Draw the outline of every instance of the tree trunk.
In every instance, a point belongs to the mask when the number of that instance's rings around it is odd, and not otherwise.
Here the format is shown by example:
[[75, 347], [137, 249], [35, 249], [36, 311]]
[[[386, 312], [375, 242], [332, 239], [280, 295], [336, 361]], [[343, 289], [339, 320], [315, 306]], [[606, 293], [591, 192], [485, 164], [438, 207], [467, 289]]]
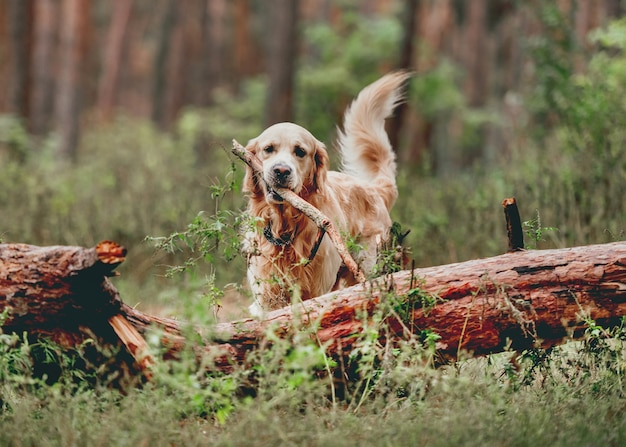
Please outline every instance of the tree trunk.
[[189, 53], [190, 49], [185, 35], [187, 32], [186, 27], [191, 26], [189, 18], [195, 19], [189, 6], [181, 6], [184, 4], [177, 1], [176, 8], [176, 19], [170, 36], [171, 42], [166, 67], [166, 80], [165, 85], [163, 118], [162, 127], [165, 129], [170, 129], [185, 101], [187, 87], [192, 81], [191, 73], [193, 65], [191, 61], [192, 57]]
[[[564, 249], [516, 252], [490, 258], [402, 272], [307, 301], [300, 305], [271, 312], [261, 321], [251, 319], [218, 324], [213, 328], [197, 328], [198, 332], [214, 334], [194, 349], [214, 355], [216, 369], [228, 372], [234, 364], [244, 362], [249, 351], [268, 342], [268, 331], [283, 337], [305, 327], [314, 328], [314, 337], [327, 347], [329, 354], [338, 357], [349, 355], [363, 327], [378, 309], [382, 311], [390, 331], [381, 334], [381, 341], [392, 341], [429, 330], [438, 334], [437, 352], [444, 358], [456, 359], [462, 351], [475, 356], [498, 352], [507, 348], [522, 349], [539, 345], [546, 347], [562, 343], [568, 336], [580, 336], [590, 318], [603, 326], [619, 325], [626, 312], [626, 242]], [[66, 347], [78, 345], [91, 332], [111, 343], [122, 341], [142, 369], [154, 361], [147, 352], [143, 336], [153, 324], [163, 330], [164, 358], [175, 358], [187, 342], [182, 334], [180, 321], [147, 315], [125, 305], [107, 277], [124, 258], [125, 250], [108, 241], [91, 249], [76, 247], [37, 247], [21, 244], [0, 244], [0, 315], [5, 311], [3, 331], [48, 336]], [[391, 333], [392, 340], [382, 339]]]
[[[409, 332], [419, 334], [424, 330], [433, 331], [441, 337], [437, 345], [438, 355], [453, 360], [462, 350], [478, 356], [499, 352], [506, 348], [523, 349], [540, 344], [547, 347], [562, 343], [568, 335], [579, 336], [585, 328], [586, 317], [606, 326], [618, 325], [626, 312], [626, 243], [618, 243], [554, 250], [516, 252], [490, 258], [396, 273], [391, 277], [379, 279], [365, 286], [356, 286], [304, 302], [297, 310], [304, 324], [317, 323], [316, 337], [334, 355], [348, 355], [364, 324], [363, 318], [356, 317], [365, 311], [370, 317], [380, 305], [396, 308], [386, 319], [396, 337], [404, 337]], [[269, 313], [264, 321], [245, 320], [238, 323], [223, 323], [216, 326], [216, 333], [222, 334], [222, 340], [240, 362], [251, 345], [257, 344], [270, 325], [279, 328], [279, 333], [289, 333], [294, 324], [290, 307]], [[398, 297], [390, 302], [390, 290]]]
[[33, 86], [30, 109], [31, 113], [31, 131], [36, 135], [40, 136], [49, 131], [53, 105], [54, 78], [53, 73], [55, 72], [57, 28], [58, 18], [58, 8], [56, 0], [36, 0], [34, 4], [34, 35], [32, 69]]
[[75, 160], [77, 153], [77, 149], [79, 137], [79, 125], [82, 96], [82, 74], [89, 16], [90, 2], [79, 0], [63, 0], [61, 8], [61, 16], [63, 20], [63, 26], [60, 32], [60, 49], [59, 78], [56, 95], [55, 112], [60, 139], [59, 146], [59, 155], [63, 158]]
[[[418, 12], [419, 0], [405, 0], [405, 7], [402, 43], [397, 68], [408, 70], [414, 70], [414, 42], [416, 34], [417, 12]], [[387, 131], [391, 145], [397, 151], [399, 144], [404, 115], [406, 114], [406, 103], [402, 103], [397, 106], [394, 116], [389, 121]]]
[[164, 128], [166, 125], [166, 109], [167, 73], [168, 61], [171, 52], [172, 36], [177, 20], [177, 0], [166, 0], [162, 14], [160, 27], [159, 27], [156, 50], [154, 57], [153, 70], [153, 80], [151, 96], [152, 98], [152, 110], [151, 117], [153, 122], [157, 125]]
[[293, 121], [293, 96], [295, 73], [295, 61], [297, 53], [297, 23], [299, 0], [274, 0], [268, 4], [268, 28], [272, 28], [272, 32], [268, 34], [268, 63], [267, 70], [269, 78], [269, 84], [266, 98], [265, 121], [267, 126], [280, 122]]
[[102, 73], [98, 88], [98, 107], [100, 115], [103, 121], [107, 122], [111, 119], [115, 102], [115, 96], [118, 90], [120, 72], [126, 40], [125, 38], [127, 33], [133, 3], [132, 0], [115, 0], [112, 4], [113, 9], [104, 51], [104, 56], [102, 62]]
[[226, 64], [226, 38], [225, 40], [226, 32], [224, 24], [226, 17], [227, 7], [226, 0], [206, 0], [203, 22], [203, 30], [202, 34], [203, 48], [203, 56], [200, 62], [201, 66], [201, 78], [198, 87], [197, 98], [198, 96], [198, 104], [203, 107], [209, 106], [213, 101], [213, 91], [220, 85], [223, 78], [224, 67]]
[[466, 96], [470, 107], [480, 107], [484, 106], [487, 96], [488, 74], [487, 66], [488, 56], [488, 47], [486, 38], [488, 5], [486, 0], [476, 0], [467, 3], [467, 16], [463, 32], [464, 44], [461, 51], [463, 51], [464, 65], [468, 72], [465, 83], [464, 90]]
[[[232, 53], [232, 58], [234, 62], [233, 72], [231, 78], [233, 91], [238, 94], [240, 91], [242, 81], [254, 75], [260, 74], [263, 70], [263, 63], [264, 59], [263, 48], [256, 41], [252, 31], [254, 17], [250, 0], [235, 0], [229, 3], [232, 9], [234, 30]], [[273, 1], [262, 4], [268, 9], [275, 7]], [[271, 35], [277, 31], [272, 26], [272, 33], [266, 33]]]
[[12, 59], [11, 82], [9, 89], [9, 108], [11, 112], [24, 119], [28, 117], [29, 102], [30, 72], [30, 52], [31, 44], [30, 31], [32, 28], [32, 5], [30, 0], [11, 0], [8, 4], [9, 8], [9, 18], [10, 42]]

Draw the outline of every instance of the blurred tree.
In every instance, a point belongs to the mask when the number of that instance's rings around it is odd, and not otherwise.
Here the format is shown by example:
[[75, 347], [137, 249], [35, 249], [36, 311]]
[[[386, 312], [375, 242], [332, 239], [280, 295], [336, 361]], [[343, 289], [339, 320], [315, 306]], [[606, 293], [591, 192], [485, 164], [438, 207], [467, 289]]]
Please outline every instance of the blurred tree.
[[463, 28], [461, 32], [463, 36], [463, 49], [460, 55], [464, 60], [464, 64], [468, 71], [465, 81], [464, 89], [470, 106], [475, 107], [481, 106], [485, 104], [488, 81], [487, 75], [489, 74], [487, 59], [488, 54], [487, 27], [487, 19], [488, 0], [475, 0], [466, 3], [466, 15], [464, 18]]
[[620, 17], [624, 12], [625, 7], [622, 0], [608, 0], [606, 5], [607, 11], [607, 16], [612, 17]]
[[[487, 18], [491, 0], [473, 0], [466, 3], [463, 19], [459, 25], [462, 41], [458, 57], [466, 71], [463, 84], [464, 93], [469, 109], [477, 109], [485, 107], [487, 103], [492, 72], [491, 67], [499, 62], [495, 60], [498, 56], [494, 51], [494, 46], [490, 34]], [[480, 135], [471, 142], [466, 137], [464, 146], [454, 154], [448, 153], [438, 159], [441, 172], [452, 173], [459, 169], [470, 166], [483, 155], [486, 148], [485, 139], [487, 128], [486, 123], [480, 124], [476, 123], [471, 131]], [[455, 119], [462, 121], [454, 124], [462, 136], [464, 132], [468, 135], [467, 126], [458, 115]]]
[[115, 97], [119, 89], [119, 84], [120, 70], [125, 49], [127, 43], [126, 38], [133, 2], [132, 0], [115, 0], [111, 3], [112, 13], [103, 54], [100, 81], [99, 79], [97, 105], [100, 116], [104, 121], [108, 121], [112, 118], [113, 109], [115, 105]]
[[9, 24], [11, 52], [13, 60], [11, 66], [11, 76], [9, 88], [9, 111], [24, 119], [28, 118], [29, 100], [30, 60], [31, 38], [30, 34], [32, 17], [32, 4], [30, 0], [10, 0], [8, 5], [9, 11], [9, 15], [8, 20]]
[[197, 21], [200, 16], [196, 11], [195, 7], [199, 5], [198, 2], [184, 2], [176, 1], [175, 19], [170, 37], [171, 41], [165, 67], [164, 101], [161, 128], [169, 129], [176, 119], [179, 111], [184, 105], [193, 103], [192, 98], [187, 98], [185, 94], [188, 89], [188, 84], [193, 78], [193, 61], [190, 55], [190, 45], [186, 38], [187, 32], [191, 26], [192, 20]]
[[[253, 13], [250, 0], [234, 0], [232, 4], [234, 16], [234, 46], [233, 50], [234, 64], [234, 76], [232, 76], [231, 83], [235, 91], [239, 92], [241, 81], [246, 78], [261, 73], [263, 66], [263, 52], [258, 43], [256, 37], [253, 32]], [[262, 2], [262, 11], [268, 11], [275, 6], [275, 2]], [[276, 32], [273, 24], [270, 27], [271, 32], [265, 33], [264, 36], [271, 35]], [[285, 0], [278, 0], [281, 5]]]
[[85, 56], [85, 52], [90, 23], [90, 2], [81, 0], [63, 0], [61, 7], [61, 15], [63, 22], [60, 32], [59, 74], [55, 102], [55, 114], [60, 141], [58, 150], [61, 157], [74, 160], [77, 155], [77, 148], [79, 136], [79, 126], [82, 96], [82, 88], [81, 81], [85, 78], [82, 73]]
[[[416, 45], [413, 64], [418, 73], [412, 83], [413, 90], [419, 90], [419, 85], [427, 83], [433, 78], [432, 72], [440, 63], [446, 51], [445, 47], [449, 38], [453, 33], [452, 5], [450, 0], [440, 0], [436, 2], [424, 1], [419, 2], [416, 13], [415, 35]], [[408, 124], [404, 127], [407, 131], [405, 149], [399, 156], [400, 160], [406, 162], [412, 166], [416, 166], [427, 158], [432, 168], [435, 162], [433, 139], [435, 127], [435, 113], [430, 113], [427, 102], [430, 97], [419, 94], [419, 98], [413, 100], [418, 101], [417, 106], [408, 108], [406, 119]], [[433, 85], [427, 89], [432, 94], [438, 90], [438, 84]], [[436, 78], [441, 79], [442, 75]]]
[[59, 8], [57, 0], [38, 0], [33, 2], [33, 38], [34, 36], [32, 59], [32, 77], [33, 85], [30, 106], [31, 120], [30, 127], [34, 135], [42, 135], [48, 131], [53, 108], [54, 89], [55, 85], [54, 80], [58, 32], [58, 20]]
[[200, 62], [201, 77], [198, 92], [198, 104], [201, 106], [209, 106], [212, 102], [212, 91], [224, 80], [226, 46], [225, 33], [225, 24], [227, 8], [226, 0], [206, 0], [203, 21], [202, 39], [204, 44], [204, 52]]
[[295, 63], [297, 56], [297, 44], [298, 38], [297, 29], [299, 0], [274, 0], [268, 4], [267, 28], [272, 30], [268, 35], [268, 60], [267, 69], [269, 84], [266, 100], [265, 119], [267, 125], [283, 121], [293, 121], [293, 96], [295, 69]]
[[[419, 0], [406, 0], [403, 13], [404, 17], [402, 39], [397, 67], [396, 68], [414, 70], [414, 60], [415, 54], [414, 45], [414, 41], [416, 37], [416, 25]], [[406, 112], [406, 103], [402, 103], [396, 110], [394, 116], [391, 120], [388, 126], [388, 134], [392, 147], [397, 149], [404, 116]]]
[[165, 109], [167, 80], [166, 76], [167, 72], [167, 65], [172, 38], [172, 34], [177, 20], [177, 0], [166, 0], [162, 4], [160, 24], [157, 33], [157, 38], [155, 53], [153, 61], [152, 80], [153, 78], [151, 97], [152, 102], [151, 115], [152, 121], [160, 127], [165, 127], [166, 113]]
[[383, 15], [389, 13], [392, 8], [390, 7], [394, 2], [390, 0], [363, 0], [358, 3], [359, 7], [359, 11], [366, 16]]

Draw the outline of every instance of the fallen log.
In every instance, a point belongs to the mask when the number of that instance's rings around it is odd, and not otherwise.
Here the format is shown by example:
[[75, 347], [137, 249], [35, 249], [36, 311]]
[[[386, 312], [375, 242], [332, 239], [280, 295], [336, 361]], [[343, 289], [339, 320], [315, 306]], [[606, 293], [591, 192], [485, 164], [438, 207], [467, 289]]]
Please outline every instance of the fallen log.
[[93, 248], [66, 246], [39, 247], [25, 244], [0, 244], [0, 316], [0, 329], [5, 333], [27, 333], [31, 338], [46, 337], [63, 347], [72, 348], [95, 336], [102, 342], [115, 344], [121, 341], [141, 371], [152, 363], [145, 340], [127, 320], [122, 311], [124, 306], [118, 292], [108, 278], [116, 274], [112, 271], [125, 260], [126, 249], [111, 241], [103, 241]]
[[[313, 335], [335, 357], [350, 354], [359, 333], [375, 312], [384, 307], [388, 331], [380, 336], [400, 338], [431, 331], [441, 336], [436, 349], [441, 356], [455, 359], [461, 351], [474, 355], [484, 355], [504, 350], [556, 345], [583, 332], [590, 320], [606, 327], [618, 325], [626, 312], [626, 242], [539, 251], [519, 251], [489, 258], [433, 267], [404, 271], [268, 313], [265, 320], [246, 319], [195, 330], [206, 335], [201, 343], [193, 347], [200, 353], [209, 353], [215, 357], [215, 368], [227, 372], [235, 365], [244, 362], [249, 352], [267, 341], [268, 331], [285, 337], [297, 330], [312, 328]], [[108, 242], [93, 248], [69, 247], [37, 247], [21, 244], [0, 244], [0, 311], [3, 331], [47, 336], [67, 347], [72, 347], [94, 333], [107, 342], [121, 341], [134, 358], [141, 372], [155, 360], [149, 354], [143, 337], [154, 326], [161, 331], [165, 358], [174, 358], [188, 342], [184, 335], [184, 322], [145, 314], [124, 304], [108, 277], [124, 258], [124, 249]]]

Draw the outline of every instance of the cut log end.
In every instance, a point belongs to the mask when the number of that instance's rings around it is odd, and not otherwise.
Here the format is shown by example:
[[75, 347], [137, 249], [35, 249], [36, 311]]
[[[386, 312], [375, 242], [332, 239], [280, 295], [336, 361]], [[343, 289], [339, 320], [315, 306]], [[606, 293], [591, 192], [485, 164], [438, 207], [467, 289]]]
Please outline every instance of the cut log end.
[[105, 240], [96, 245], [95, 249], [99, 260], [105, 264], [119, 264], [123, 262], [127, 253], [127, 249], [125, 247], [121, 246], [116, 243], [111, 241]]

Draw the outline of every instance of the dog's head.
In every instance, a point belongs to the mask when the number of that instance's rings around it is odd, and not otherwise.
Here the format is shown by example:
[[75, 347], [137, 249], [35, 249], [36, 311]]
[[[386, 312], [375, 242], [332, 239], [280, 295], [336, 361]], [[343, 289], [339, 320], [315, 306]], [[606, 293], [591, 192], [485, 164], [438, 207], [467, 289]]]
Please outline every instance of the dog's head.
[[264, 181], [257, 180], [249, 167], [244, 180], [244, 191], [256, 194], [262, 194], [268, 203], [279, 203], [283, 200], [274, 192], [274, 188], [286, 188], [303, 197], [322, 191], [328, 170], [329, 158], [324, 144], [319, 141], [307, 130], [295, 124], [289, 123], [279, 123], [268, 128], [262, 133], [248, 143], [246, 149], [256, 155], [262, 163], [263, 169], [262, 175]]

